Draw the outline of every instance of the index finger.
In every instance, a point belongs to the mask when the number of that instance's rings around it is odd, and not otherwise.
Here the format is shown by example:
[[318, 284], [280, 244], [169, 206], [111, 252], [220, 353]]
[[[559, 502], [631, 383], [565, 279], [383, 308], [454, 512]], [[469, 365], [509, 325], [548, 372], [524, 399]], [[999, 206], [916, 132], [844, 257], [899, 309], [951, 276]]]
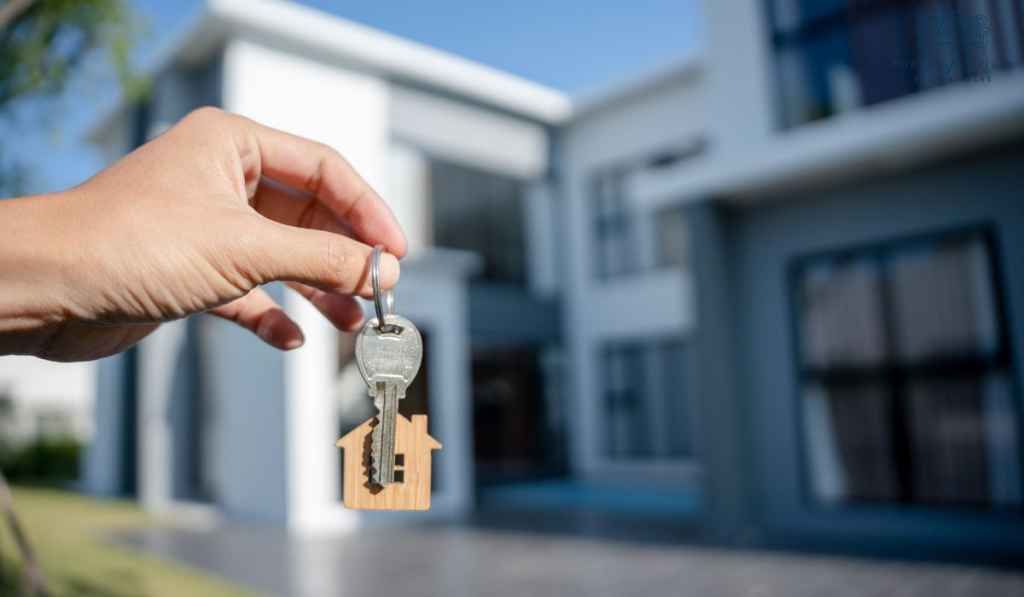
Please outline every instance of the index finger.
[[244, 124], [243, 143], [248, 144], [247, 151], [256, 152], [260, 159], [260, 173], [290, 187], [308, 192], [340, 219], [347, 222], [359, 240], [370, 246], [382, 244], [388, 252], [398, 257], [404, 256], [407, 249], [404, 233], [387, 204], [340, 153], [327, 145], [269, 127], [244, 117], [238, 117]]

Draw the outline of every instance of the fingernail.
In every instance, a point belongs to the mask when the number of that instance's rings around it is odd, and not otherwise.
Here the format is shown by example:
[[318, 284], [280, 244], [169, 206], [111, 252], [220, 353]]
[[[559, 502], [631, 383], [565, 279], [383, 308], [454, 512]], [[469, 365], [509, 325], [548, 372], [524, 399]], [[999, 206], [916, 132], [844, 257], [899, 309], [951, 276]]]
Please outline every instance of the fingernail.
[[360, 330], [364, 323], [364, 318], [360, 316], [360, 318], [353, 320], [345, 326], [343, 331], [352, 332], [356, 332]]
[[390, 288], [397, 284], [400, 274], [400, 266], [397, 258], [389, 253], [384, 252], [381, 256], [380, 265], [381, 285], [386, 288]]
[[286, 350], [292, 350], [302, 346], [304, 342], [304, 336], [300, 327], [281, 312], [267, 314], [257, 329], [257, 335], [268, 344]]

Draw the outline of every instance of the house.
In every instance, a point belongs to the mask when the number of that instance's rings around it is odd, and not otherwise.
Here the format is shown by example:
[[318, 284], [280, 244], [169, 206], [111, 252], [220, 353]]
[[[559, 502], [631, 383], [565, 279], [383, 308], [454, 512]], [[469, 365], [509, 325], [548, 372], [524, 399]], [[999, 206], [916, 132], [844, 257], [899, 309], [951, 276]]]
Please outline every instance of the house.
[[[707, 41], [700, 53], [577, 101], [515, 77], [284, 1], [212, 0], [160, 63], [152, 101], [114, 110], [93, 137], [114, 158], [200, 104], [215, 104], [336, 146], [390, 199], [414, 246], [397, 291], [397, 309], [425, 331], [425, 366], [405, 401], [413, 412], [428, 412], [445, 447], [434, 459], [431, 517], [461, 516], [483, 508], [595, 509], [625, 516], [687, 521], [705, 537], [728, 544], [820, 547], [909, 556], [1016, 561], [1024, 551], [1021, 405], [1024, 364], [1024, 179], [1024, 34], [1017, 4], [996, 0], [959, 11], [933, 2], [874, 3], [761, 0], [704, 3]], [[308, 306], [274, 289], [308, 334], [305, 348], [279, 355], [223, 322], [203, 317], [166, 326], [132, 353], [103, 362], [97, 396], [97, 438], [89, 459], [90, 484], [99, 493], [134, 493], [148, 508], [165, 510], [199, 503], [227, 517], [270, 521], [300, 532], [364, 525], [367, 513], [343, 510], [338, 454], [329, 444], [372, 414], [352, 358], [351, 338], [336, 333]]]
[[698, 488], [703, 498], [697, 517], [707, 536], [726, 543], [826, 548], [916, 557], [1019, 561], [1024, 548], [1021, 403], [1024, 333], [1024, 185], [1019, 166], [1024, 156], [1024, 38], [1020, 10], [998, 2], [959, 10], [929, 2], [882, 3], [747, 1], [704, 3], [708, 43], [695, 59], [581, 103], [559, 133], [561, 177], [557, 184], [566, 232], [565, 335], [577, 425], [571, 429], [574, 471], [601, 478], [641, 478], [648, 489], [670, 477]]
[[[286, 1], [208, 1], [152, 65], [152, 94], [138, 106], [118, 105], [101, 115], [90, 139], [113, 160], [199, 106], [213, 104], [338, 148], [384, 196], [405, 228], [410, 248], [396, 296], [396, 311], [416, 322], [424, 337], [424, 367], [401, 404], [413, 412], [429, 412], [433, 432], [446, 446], [434, 456], [430, 517], [457, 517], [471, 511], [475, 488], [470, 362], [479, 359], [494, 370], [518, 372], [517, 363], [500, 360], [507, 353], [536, 359], [557, 342], [557, 306], [550, 284], [556, 268], [548, 202], [530, 191], [535, 182], [549, 177], [553, 127], [568, 114], [569, 102], [561, 93], [469, 61]], [[362, 525], [365, 514], [342, 507], [341, 457], [334, 440], [368, 419], [374, 411], [354, 362], [352, 336], [339, 333], [303, 300], [276, 284], [269, 289], [304, 329], [306, 344], [295, 352], [278, 353], [216, 318], [200, 317], [165, 325], [133, 351], [100, 363], [96, 404], [97, 431], [86, 461], [86, 485], [95, 494], [132, 496], [154, 511], [196, 510], [236, 519], [274, 523], [296, 531], [324, 532]], [[528, 225], [521, 216], [528, 212], [541, 226]]]
[[390, 510], [430, 510], [432, 451], [441, 449], [441, 444], [427, 433], [427, 415], [413, 415], [411, 421], [400, 413], [396, 419], [395, 466], [395, 482], [383, 488], [373, 487], [369, 479], [368, 447], [374, 425], [374, 419], [368, 420], [348, 433], [335, 444], [344, 451], [344, 469], [342, 493], [345, 506], [353, 509]]

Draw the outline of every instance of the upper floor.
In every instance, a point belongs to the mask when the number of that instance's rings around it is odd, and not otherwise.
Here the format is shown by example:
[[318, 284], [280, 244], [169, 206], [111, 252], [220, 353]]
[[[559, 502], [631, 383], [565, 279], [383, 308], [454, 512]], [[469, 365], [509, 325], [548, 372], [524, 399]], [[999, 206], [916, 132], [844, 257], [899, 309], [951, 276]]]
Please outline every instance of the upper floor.
[[[656, 269], [686, 267], [686, 229], [677, 205], [706, 197], [751, 198], [874, 172], [892, 170], [1018, 133], [1024, 126], [1024, 39], [1020, 4], [1011, 0], [889, 3], [870, 0], [746, 0], [705, 3], [706, 43], [701, 54], [572, 104], [564, 95], [505, 73], [281, 0], [210, 0], [193, 25], [171, 42], [159, 65], [152, 100], [133, 113], [122, 108], [100, 122], [93, 137], [114, 157], [164, 128], [198, 105], [213, 104], [328, 143], [343, 152], [386, 195], [407, 231], [413, 251], [437, 246], [470, 250], [483, 257], [478, 282], [551, 297], [567, 274], [559, 250], [569, 217], [586, 220], [587, 279], [604, 280]], [[565, 207], [582, 197], [581, 212]]]
[[703, 58], [705, 80], [698, 92], [702, 95], [708, 148], [702, 158], [646, 179], [634, 192], [653, 205], [710, 197], [742, 199], [784, 195], [792, 189], [820, 186], [903, 169], [1007, 139], [1024, 131], [1024, 19], [1019, 2], [1007, 0], [935, 2], [920, 0], [889, 2], [870, 0], [743, 0], [703, 3], [708, 35]]
[[112, 160], [167, 128], [197, 106], [213, 105], [328, 144], [341, 152], [387, 198], [408, 236], [411, 254], [437, 247], [472, 251], [482, 258], [475, 283], [550, 295], [553, 265], [546, 256], [551, 240], [544, 236], [551, 199], [535, 194], [536, 183], [549, 177], [553, 131], [569, 113], [569, 100], [559, 92], [461, 58], [292, 3], [279, 0], [252, 2], [210, 0], [151, 67], [153, 78], [152, 93], [137, 106], [118, 105], [95, 126], [91, 138]]

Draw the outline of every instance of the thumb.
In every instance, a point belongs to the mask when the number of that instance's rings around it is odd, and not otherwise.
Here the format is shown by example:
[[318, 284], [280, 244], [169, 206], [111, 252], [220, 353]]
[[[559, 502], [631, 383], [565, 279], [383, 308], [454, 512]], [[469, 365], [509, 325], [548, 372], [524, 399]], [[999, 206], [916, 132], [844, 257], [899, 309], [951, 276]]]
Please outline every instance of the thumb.
[[[368, 298], [373, 295], [370, 273], [372, 247], [337, 233], [296, 227], [268, 221], [266, 231], [261, 236], [258, 261], [255, 266], [264, 282], [276, 280], [299, 282], [330, 293], [355, 294]], [[397, 258], [386, 252], [381, 255], [380, 266], [380, 282], [382, 289], [389, 289], [397, 283], [401, 271]]]

